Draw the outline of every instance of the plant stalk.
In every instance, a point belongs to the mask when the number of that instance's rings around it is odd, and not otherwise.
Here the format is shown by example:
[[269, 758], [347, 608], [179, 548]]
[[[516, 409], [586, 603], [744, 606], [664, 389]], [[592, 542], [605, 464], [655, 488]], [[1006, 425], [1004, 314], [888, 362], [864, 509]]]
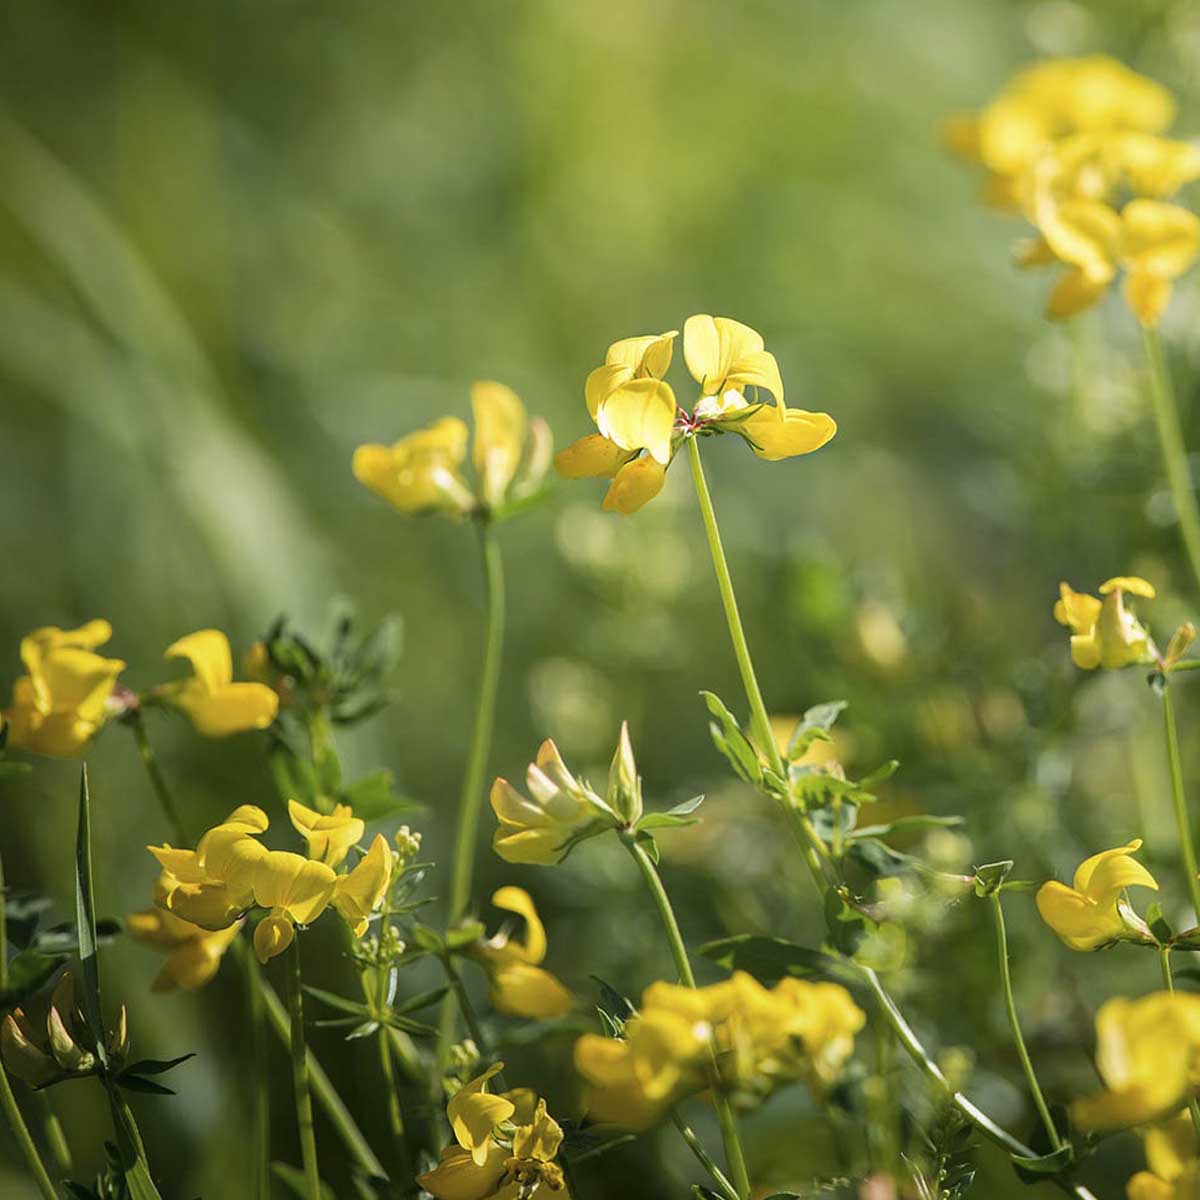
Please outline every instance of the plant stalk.
[[266, 1038], [266, 1019], [260, 966], [252, 954], [244, 958], [244, 975], [247, 988], [247, 1005], [250, 1015], [252, 1060], [254, 1069], [254, 1079], [252, 1085], [252, 1164], [253, 1194], [256, 1200], [269, 1200], [271, 1183], [270, 1166], [270, 1111], [268, 1083], [270, 1077]]
[[[1170, 960], [1170, 948], [1162, 945], [1159, 950], [1160, 965], [1165, 989], [1170, 993], [1174, 994], [1175, 988]], [[1193, 1095], [1189, 1100], [1189, 1112], [1195, 1134], [1200, 1140], [1200, 1102]]]
[[304, 1026], [302, 980], [298, 936], [286, 952], [288, 977], [288, 997], [293, 1085], [298, 1131], [305, 1183], [306, 1200], [322, 1200], [309, 1079]]
[[1178, 734], [1170, 686], [1164, 678], [1161, 694], [1163, 710], [1165, 738], [1170, 771], [1174, 811], [1184, 867], [1187, 878], [1188, 892], [1196, 917], [1200, 921], [1200, 884], [1194, 839], [1192, 834], [1184, 789]]

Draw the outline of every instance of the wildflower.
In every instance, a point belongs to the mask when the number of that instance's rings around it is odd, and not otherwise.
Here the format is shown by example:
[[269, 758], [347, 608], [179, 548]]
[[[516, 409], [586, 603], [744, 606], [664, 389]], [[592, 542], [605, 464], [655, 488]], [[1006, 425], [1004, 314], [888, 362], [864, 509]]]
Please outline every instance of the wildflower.
[[148, 910], [128, 914], [125, 927], [135, 939], [165, 952], [166, 958], [151, 986], [153, 992], [169, 992], [179, 988], [190, 990], [201, 988], [215, 977], [225, 952], [240, 932], [241, 922], [236, 922], [224, 929], [212, 932], [184, 920], [165, 909], [155, 907]]
[[391, 882], [394, 860], [394, 855], [383, 835], [377, 834], [367, 852], [351, 871], [337, 876], [333, 898], [333, 905], [350, 926], [356, 937], [362, 937], [368, 926], [370, 915], [378, 909]]
[[[68, 1079], [95, 1074], [98, 1065], [97, 1047], [77, 998], [74, 976], [68, 971], [63, 973], [48, 999], [35, 1012], [16, 1007], [6, 1016], [0, 1028], [0, 1053], [7, 1068], [32, 1087], [39, 1088]], [[105, 1036], [105, 1048], [111, 1060], [120, 1061], [129, 1052], [125, 1009], [122, 1005], [115, 1025]]]
[[[828, 414], [786, 408], [778, 364], [756, 331], [732, 319], [701, 314], [689, 317], [684, 327], [684, 358], [689, 370], [702, 389], [693, 413], [680, 413], [674, 392], [663, 378], [670, 365], [676, 332], [625, 339], [609, 347], [605, 365], [589, 374], [584, 395], [599, 432], [583, 437], [559, 453], [555, 461], [557, 472], [565, 478], [603, 477], [612, 479], [603, 508], [631, 515], [659, 493], [680, 436], [734, 432], [742, 436], [760, 457], [771, 461], [811, 452], [827, 442], [837, 430]], [[774, 399], [774, 405], [760, 403], [760, 392]], [[754, 398], [746, 397], [747, 388], [754, 388]]]
[[610, 807], [584, 783], [576, 780], [564, 763], [553, 740], [547, 738], [539, 749], [536, 761], [527, 767], [526, 778], [529, 799], [502, 778], [495, 779], [489, 799], [499, 823], [493, 841], [495, 852], [508, 862], [550, 865], [558, 861], [570, 843], [590, 825], [605, 822], [613, 828], [620, 823]]
[[1127, 1184], [1127, 1200], [1193, 1200], [1200, 1190], [1200, 1147], [1189, 1112], [1185, 1109], [1169, 1119], [1147, 1130], [1144, 1141], [1146, 1158], [1149, 1170], [1137, 1173]]
[[201, 735], [213, 738], [222, 738], [239, 732], [267, 728], [278, 714], [278, 694], [264, 684], [255, 682], [234, 683], [232, 657], [229, 641], [221, 631], [209, 629], [199, 631], [176, 641], [165, 652], [166, 658], [181, 657], [191, 661], [194, 674], [181, 683], [167, 686], [161, 693], [165, 701], [182, 711]]
[[1200, 996], [1182, 993], [1156, 992], [1136, 1000], [1117, 998], [1104, 1003], [1096, 1017], [1097, 1050], [1096, 1065], [1107, 1091], [1073, 1102], [1070, 1114], [1075, 1124], [1086, 1131], [1104, 1131], [1146, 1124], [1165, 1118], [1183, 1106], [1200, 1084]]
[[370, 444], [357, 447], [352, 466], [356, 479], [404, 514], [413, 515], [439, 512], [452, 517], [499, 509], [507, 502], [528, 497], [540, 487], [550, 464], [551, 440], [548, 426], [540, 419], [528, 421], [522, 402], [510, 388], [496, 382], [475, 382], [470, 393], [475, 425], [473, 464], [477, 481], [477, 495], [462, 472], [469, 436], [467, 424], [457, 417], [445, 417], [389, 446]]
[[1012, 209], [1020, 207], [1027, 173], [1058, 141], [1073, 134], [1097, 132], [1109, 135], [1123, 131], [1157, 134], [1168, 128], [1175, 116], [1175, 103], [1169, 92], [1158, 83], [1135, 72], [1110, 57], [1097, 55], [1084, 58], [1061, 58], [1042, 61], [1020, 71], [978, 115], [960, 115], [947, 122], [946, 133], [950, 148], [964, 159], [982, 164], [987, 174], [985, 198], [996, 207]]
[[484, 967], [489, 979], [491, 1005], [498, 1011], [520, 1017], [551, 1019], [564, 1015], [572, 1005], [572, 996], [555, 976], [541, 967], [548, 951], [545, 929], [530, 895], [520, 887], [508, 886], [498, 889], [492, 896], [493, 905], [518, 915], [525, 920], [525, 942], [518, 942], [505, 929], [477, 944], [473, 951]]
[[309, 857], [320, 861], [331, 867], [336, 867], [344, 861], [351, 847], [362, 839], [365, 829], [364, 821], [354, 817], [350, 805], [336, 804], [331, 814], [321, 814], [293, 800], [288, 800], [288, 811], [294, 827], [306, 840]]
[[260, 962], [265, 963], [288, 948], [294, 938], [296, 925], [306, 926], [316, 920], [332, 900], [337, 881], [336, 873], [323, 863], [286, 851], [269, 851], [256, 866], [253, 877], [255, 903], [270, 911], [259, 921], [254, 933], [254, 947]]
[[97, 619], [71, 631], [51, 626], [37, 629], [21, 641], [21, 658], [27, 673], [15, 681], [11, 705], [0, 714], [9, 727], [9, 746], [55, 757], [71, 757], [79, 755], [103, 725], [116, 679], [126, 664], [120, 660], [104, 658], [94, 651], [112, 638], [112, 630], [109, 622]]
[[1055, 620], [1071, 629], [1071, 654], [1075, 665], [1082, 669], [1117, 669], [1131, 664], [1151, 661], [1154, 655], [1148, 631], [1125, 607], [1125, 593], [1153, 599], [1156, 591], [1147, 581], [1136, 577], [1117, 577], [1106, 581], [1099, 588], [1103, 601], [1086, 594], [1074, 592], [1065, 582], [1060, 584], [1060, 598], [1054, 606]]
[[1135, 839], [1124, 846], [1102, 852], [1085, 860], [1076, 871], [1072, 888], [1053, 880], [1045, 883], [1036, 894], [1036, 903], [1041, 917], [1071, 949], [1088, 952], [1113, 941], [1138, 935], [1136, 920], [1122, 897], [1128, 887], [1144, 887], [1157, 890], [1157, 882], [1145, 867], [1131, 857], [1142, 845], [1141, 839]]
[[487, 1083], [504, 1067], [499, 1062], [464, 1086], [448, 1103], [447, 1112], [456, 1141], [443, 1149], [437, 1167], [416, 1178], [419, 1185], [438, 1200], [529, 1200], [553, 1192], [566, 1197], [564, 1174], [555, 1161], [564, 1136], [560, 1126], [548, 1114], [545, 1102], [526, 1089], [518, 1089], [499, 1096], [486, 1092]]

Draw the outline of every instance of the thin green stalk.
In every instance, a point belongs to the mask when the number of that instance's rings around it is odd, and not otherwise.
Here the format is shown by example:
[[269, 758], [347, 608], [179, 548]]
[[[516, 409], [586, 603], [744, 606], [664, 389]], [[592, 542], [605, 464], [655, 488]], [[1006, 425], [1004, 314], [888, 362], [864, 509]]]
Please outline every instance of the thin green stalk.
[[1181, 850], [1191, 902], [1196, 916], [1200, 920], [1200, 885], [1194, 839], [1192, 834], [1185, 795], [1177, 729], [1170, 686], [1164, 681], [1161, 691], [1167, 752], [1169, 761], [1174, 809]]
[[456, 968], [450, 955], [446, 954], [440, 958], [455, 1000], [467, 1026], [468, 1031], [480, 1054], [487, 1054], [487, 1044], [480, 1024], [462, 979]]
[[[621, 839], [638, 866], [654, 902], [667, 938], [680, 983], [694, 989], [696, 984], [682, 935], [668, 895], [653, 861], [632, 832], [622, 830]], [[728, 1097], [714, 1086], [713, 1101], [722, 1135], [727, 1163], [740, 1200], [747, 1200], [751, 1193], [751, 1186], [733, 1109]], [[714, 1053], [713, 1068], [715, 1076], [716, 1062]]]
[[[695, 436], [688, 439], [694, 481], [731, 638], [756, 732], [774, 771], [786, 780], [786, 769], [773, 736], [741, 623], [736, 598]], [[851, 962], [871, 988], [881, 1012], [907, 1053], [958, 1109], [983, 1134], [1017, 1157], [1035, 1157], [1037, 1152], [1009, 1134], [963, 1094], [952, 1090], [937, 1064], [931, 1058], [872, 969]], [[791, 805], [784, 804], [790, 827], [803, 847], [805, 860], [822, 895], [828, 887], [828, 873], [837, 871], [830, 859], [829, 850], [807, 816]], [[1058, 1189], [1078, 1200], [1096, 1200], [1086, 1187], [1057, 1176], [1051, 1180]]]
[[44, 1139], [50, 1150], [58, 1174], [65, 1179], [73, 1175], [74, 1167], [73, 1157], [61, 1122], [44, 1091], [39, 1091], [34, 1094], [34, 1102], [40, 1113]]
[[244, 958], [244, 974], [247, 987], [247, 1005], [250, 1015], [252, 1054], [254, 1077], [252, 1081], [252, 1193], [256, 1200], [270, 1200], [270, 1112], [268, 1084], [270, 1078], [266, 1039], [266, 1021], [261, 972], [257, 961], [251, 954]]
[[1150, 380], [1150, 391], [1163, 461], [1186, 552], [1196, 584], [1200, 587], [1200, 514], [1181, 428], [1179, 413], [1160, 337], [1156, 328], [1143, 328], [1143, 342]]
[[[25, 1158], [28, 1167], [42, 1195], [49, 1200], [56, 1200], [57, 1194], [18, 1105], [7, 1074], [2, 1062], [0, 1062], [0, 1107]], [[5, 895], [5, 885], [2, 860], [0, 860], [0, 991], [8, 987]]]
[[990, 897], [996, 933], [999, 969], [1009, 1024], [1018, 1054], [1035, 1106], [1049, 1138], [1051, 1146], [1055, 1152], [1062, 1148], [1063, 1143], [1045, 1100], [1024, 1039], [1015, 1002], [1010, 971], [1007, 935], [1000, 893], [997, 889]]
[[[328, 1076], [312, 1053], [307, 1051], [309, 1081], [313, 1092], [352, 1158], [367, 1175], [376, 1179], [387, 1179], [387, 1173], [367, 1142]], [[170, 791], [139, 714], [129, 719], [140, 757], [160, 805], [170, 824], [173, 835], [181, 846], [190, 844]], [[269, 1024], [285, 1048], [290, 1048], [289, 1020], [287, 1010], [272, 985], [259, 974], [260, 990]], [[252, 953], [240, 938], [233, 943], [234, 957], [243, 971], [249, 971]]]
[[717, 1185], [726, 1200], [741, 1200], [736, 1189], [708, 1154], [700, 1140], [695, 1133], [683, 1120], [677, 1111], [672, 1110], [671, 1117], [673, 1123], [690, 1150]]
[[[1170, 960], [1170, 948], [1162, 945], [1159, 949], [1160, 966], [1165, 989], [1170, 993], [1175, 993], [1175, 988]], [[1194, 1096], [1189, 1099], [1189, 1112], [1195, 1134], [1200, 1139], [1200, 1104]]]
[[322, 1200], [306, 1050], [303, 1011], [303, 990], [299, 949], [299, 938], [295, 938], [286, 953], [288, 976], [288, 995], [293, 1085], [298, 1131], [305, 1182], [306, 1200]]

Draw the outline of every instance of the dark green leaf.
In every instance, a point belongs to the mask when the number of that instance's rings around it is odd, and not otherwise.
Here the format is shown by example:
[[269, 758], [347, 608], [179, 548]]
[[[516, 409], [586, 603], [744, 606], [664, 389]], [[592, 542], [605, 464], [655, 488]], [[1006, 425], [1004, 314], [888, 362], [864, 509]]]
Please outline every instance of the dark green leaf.
[[401, 1002], [393, 1007], [393, 1013], [402, 1014], [415, 1011], [438, 1002], [446, 995], [449, 990], [448, 986], [442, 986], [418, 994]]
[[119, 1084], [122, 1088], [139, 1093], [158, 1095], [176, 1095], [175, 1091], [152, 1080], [143, 1078], [132, 1074], [122, 1074], [119, 1079]]
[[147, 1059], [142, 1060], [127, 1067], [122, 1074], [134, 1074], [148, 1076], [155, 1076], [169, 1071], [196, 1056], [194, 1051], [168, 1060]]
[[760, 783], [762, 776], [762, 768], [756, 751], [741, 729], [737, 721], [724, 704], [713, 692], [701, 691], [702, 696], [710, 713], [716, 720], [710, 724], [710, 733], [714, 744], [720, 753], [727, 759], [737, 775], [745, 781], [755, 785]]
[[87, 768], [85, 763], [81, 771], [76, 850], [76, 918], [81, 966], [81, 1002], [85, 1020], [95, 1042], [97, 1056], [103, 1066], [107, 1067], [107, 1051], [99, 984], [98, 957], [93, 879], [92, 874], [90, 799]]
[[360, 1001], [356, 1001], [345, 998], [335, 993], [309, 985], [303, 985], [303, 990], [315, 999], [337, 1010], [353, 1014], [359, 1017], [370, 1017], [371, 1009]]
[[898, 818], [888, 823], [861, 827], [850, 836], [857, 838], [882, 838], [895, 835], [901, 835], [933, 829], [948, 828], [960, 828], [966, 824], [965, 819], [959, 816], [950, 816], [942, 817], [927, 815], [915, 815]]

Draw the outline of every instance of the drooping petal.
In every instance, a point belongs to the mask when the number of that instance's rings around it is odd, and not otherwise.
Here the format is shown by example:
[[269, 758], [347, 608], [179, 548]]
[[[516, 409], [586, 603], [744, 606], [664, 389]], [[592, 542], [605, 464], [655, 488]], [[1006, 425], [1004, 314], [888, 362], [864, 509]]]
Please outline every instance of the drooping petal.
[[1132, 271], [1145, 273], [1167, 279], [1176, 279], [1190, 268], [1200, 251], [1200, 218], [1180, 206], [1147, 199], [1136, 199], [1125, 205], [1121, 215], [1123, 226], [1122, 258]]
[[200, 736], [218, 739], [249, 731], [265, 729], [271, 725], [278, 713], [279, 697], [275, 691], [263, 684], [251, 682], [229, 683], [211, 692], [195, 685], [195, 681], [189, 681], [188, 685], [170, 697], [171, 703], [184, 712]]
[[537, 965], [544, 960], [547, 950], [547, 940], [544, 927], [530, 894], [522, 888], [510, 885], [499, 888], [492, 895], [492, 905], [521, 916], [525, 922], [525, 943], [509, 941], [507, 945], [510, 953], [518, 953], [525, 962]]
[[212, 693], [232, 682], [233, 676], [232, 654], [228, 639], [223, 632], [213, 629], [205, 629], [186, 636], [173, 643], [164, 653], [165, 658], [182, 657], [191, 662], [195, 678], [206, 692]]
[[477, 1165], [470, 1151], [456, 1144], [451, 1144], [442, 1150], [438, 1164], [433, 1170], [418, 1176], [416, 1181], [426, 1192], [440, 1200], [487, 1200], [495, 1196], [495, 1191], [504, 1175], [508, 1150], [493, 1141], [488, 1144], [483, 1162]]
[[778, 364], [773, 354], [764, 350], [759, 350], [734, 359], [725, 380], [725, 386], [741, 389], [752, 386], [769, 392], [781, 408], [784, 403], [784, 388]]
[[485, 963], [489, 973], [491, 1005], [499, 1012], [531, 1019], [551, 1020], [565, 1015], [573, 1005], [572, 994], [552, 973], [540, 967], [519, 961], [509, 961], [496, 964]]
[[536, 1159], [545, 1162], [553, 1161], [563, 1141], [563, 1130], [548, 1114], [545, 1101], [539, 1100], [531, 1124], [518, 1126], [513, 1139], [513, 1154], [519, 1158]]
[[604, 510], [618, 512], [624, 515], [632, 515], [657, 495], [664, 485], [666, 468], [652, 457], [646, 455], [634, 459], [620, 468], [609, 488], [603, 503]]
[[1079, 892], [1056, 881], [1049, 881], [1040, 888], [1036, 895], [1036, 903], [1041, 917], [1069, 948], [1079, 951], [1090, 951], [1119, 938], [1126, 930], [1114, 901], [1102, 907]]
[[1090, 857], [1081, 863], [1075, 874], [1073, 887], [1097, 903], [1104, 903], [1110, 900], [1126, 887], [1141, 886], [1157, 890], [1158, 885], [1146, 868], [1130, 856], [1138, 851], [1142, 844], [1142, 839], [1133, 839], [1126, 845], [1102, 852]]
[[811, 453], [827, 443], [836, 434], [837, 426], [832, 417], [824, 413], [813, 413], [795, 409], [778, 409], [764, 404], [744, 419], [730, 424], [729, 428], [745, 437], [759, 457], [768, 461], [778, 461], [789, 457]]
[[565, 448], [556, 455], [554, 461], [557, 474], [564, 478], [611, 478], [624, 463], [628, 462], [633, 452], [624, 449], [597, 432], [584, 436]]
[[295, 937], [294, 924], [284, 912], [272, 912], [260, 920], [255, 930], [253, 939], [256, 956], [259, 962], [265, 965], [270, 960], [288, 949]]

